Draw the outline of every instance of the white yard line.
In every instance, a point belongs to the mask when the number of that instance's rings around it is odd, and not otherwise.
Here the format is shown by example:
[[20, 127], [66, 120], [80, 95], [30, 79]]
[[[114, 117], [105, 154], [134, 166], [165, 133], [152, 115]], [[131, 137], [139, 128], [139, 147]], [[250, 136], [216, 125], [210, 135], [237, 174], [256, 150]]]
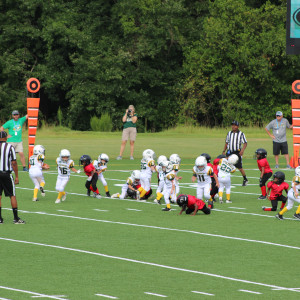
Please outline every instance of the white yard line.
[[261, 294], [263, 293], [253, 291], [240, 289], [239, 291], [253, 294]]
[[214, 294], [207, 293], [198, 291], [190, 291], [193, 293], [201, 294], [210, 296], [214, 296]]
[[144, 294], [151, 295], [159, 297], [168, 297], [168, 296], [160, 294], [148, 292], [144, 292]]
[[94, 294], [97, 296], [103, 297], [111, 299], [119, 299], [117, 297], [113, 296], [111, 296], [103, 294]]
[[[236, 278], [210, 273], [187, 269], [178, 267], [174, 267], [160, 264], [137, 260], [128, 258], [115, 256], [79, 249], [66, 247], [55, 245], [39, 243], [21, 240], [11, 239], [0, 237], [0, 240], [12, 242], [32, 245], [52, 248], [70, 251], [80, 253], [98, 256], [101, 257], [118, 260], [127, 262], [140, 264], [155, 267], [171, 270], [173, 270], [195, 274], [213, 277], [232, 281], [236, 282], [240, 282], [254, 285], [272, 288], [284, 289], [289, 291], [296, 292], [300, 292], [299, 290], [295, 290], [291, 288], [287, 288], [270, 284], [252, 281]], [[66, 299], [58, 298], [54, 296], [45, 295], [45, 297], [55, 299], [64, 300], [68, 300]], [[25, 291], [25, 292], [37, 295], [43, 295], [37, 293], [29, 292]], [[21, 291], [23, 290], [18, 290]]]
[[2, 286], [0, 286], [0, 289], [10, 290], [15, 292], [19, 292], [27, 294], [31, 294], [31, 295], [40, 297], [45, 298], [61, 300], [68, 300], [67, 298], [63, 298], [58, 296], [53, 296], [40, 293], [38, 293], [30, 291], [18, 289]]
[[143, 210], [129, 208], [126, 208], [127, 210], [132, 211], [141, 211]]

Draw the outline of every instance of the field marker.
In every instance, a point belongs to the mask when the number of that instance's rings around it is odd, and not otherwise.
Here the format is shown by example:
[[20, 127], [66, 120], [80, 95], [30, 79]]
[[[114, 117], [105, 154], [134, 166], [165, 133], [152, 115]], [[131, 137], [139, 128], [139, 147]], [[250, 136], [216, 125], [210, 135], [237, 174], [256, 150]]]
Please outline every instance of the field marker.
[[239, 291], [248, 293], [257, 294], [261, 294], [263, 293], [253, 291], [240, 289]]
[[195, 291], [190, 291], [193, 293], [202, 294], [212, 296], [214, 296], [214, 294], [207, 293], [203, 292]]
[[148, 292], [144, 292], [144, 294], [146, 294], [160, 297], [167, 297], [169, 296], [154, 293]]
[[63, 210], [56, 210], [62, 212], [67, 212], [71, 213], [73, 211]]
[[247, 208], [234, 207], [227, 207], [231, 209], [236, 209], [245, 210]]
[[38, 293], [30, 291], [18, 289], [2, 286], [0, 286], [0, 289], [10, 290], [12, 291], [24, 293], [33, 295], [34, 296], [45, 298], [61, 300], [68, 300], [67, 298], [63, 298], [59, 296], [54, 296]]
[[111, 299], [119, 299], [116, 297], [102, 294], [94, 294], [97, 296], [103, 297]]
[[136, 209], [126, 208], [127, 210], [132, 211], [141, 211], [143, 210]]
[[108, 212], [108, 210], [94, 209], [96, 211], [104, 212]]
[[[127, 262], [140, 264], [155, 267], [171, 270], [179, 271], [184, 272], [201, 275], [222, 279], [250, 284], [255, 285], [272, 288], [285, 289], [285, 290], [299, 293], [300, 291], [296, 289], [277, 286], [276, 285], [263, 283], [225, 276], [222, 275], [193, 270], [165, 265], [143, 261], [122, 257], [115, 256], [79, 249], [66, 247], [55, 245], [32, 242], [21, 240], [12, 239], [1, 237], [0, 236], [0, 240], [26, 244], [39, 246], [52, 248], [70, 251], [80, 253], [98, 256], [101, 257], [118, 260]], [[47, 298], [62, 300], [69, 300], [67, 299], [59, 298], [52, 296], [45, 295], [46, 299]], [[25, 291], [25, 292], [37, 295], [43, 295], [37, 293], [29, 292]]]

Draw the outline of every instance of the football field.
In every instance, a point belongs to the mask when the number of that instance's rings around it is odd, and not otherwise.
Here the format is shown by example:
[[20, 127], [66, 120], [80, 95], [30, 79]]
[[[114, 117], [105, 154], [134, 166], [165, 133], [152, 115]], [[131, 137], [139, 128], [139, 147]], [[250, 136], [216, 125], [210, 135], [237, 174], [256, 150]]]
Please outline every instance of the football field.
[[[72, 175], [66, 188], [67, 200], [59, 204], [55, 204], [57, 193], [55, 189], [56, 176], [55, 159], [61, 149], [66, 148], [70, 150], [77, 168], [80, 155], [89, 153], [95, 160], [102, 151], [111, 156], [105, 176], [111, 194], [119, 192], [132, 170], [139, 169], [142, 150], [150, 147], [158, 155], [176, 153], [182, 156], [180, 189], [182, 193], [196, 195], [196, 184], [191, 183], [192, 169], [196, 157], [204, 152], [210, 153], [213, 159], [221, 152], [225, 137], [223, 132], [223, 138], [197, 138], [186, 135], [183, 143], [178, 143], [178, 137], [158, 135], [141, 136], [137, 142], [135, 160], [115, 161], [120, 145], [120, 137], [116, 135], [85, 138], [72, 135], [68, 138], [52, 135], [38, 137], [36, 142], [46, 146], [46, 161], [50, 166], [50, 170], [44, 172], [46, 197], [39, 196], [39, 202], [32, 202], [33, 185], [27, 173], [20, 171], [20, 183], [17, 187], [17, 196], [19, 207], [19, 216], [26, 221], [26, 225], [14, 225], [9, 199], [2, 197], [2, 215], [5, 222], [0, 227], [1, 264], [0, 299], [67, 299], [71, 300], [94, 299], [202, 299], [206, 298], [223, 299], [299, 299], [300, 286], [298, 269], [300, 250], [299, 236], [300, 222], [292, 217], [297, 207], [284, 215], [285, 220], [280, 221], [275, 218], [276, 212], [263, 212], [261, 206], [270, 206], [267, 200], [257, 200], [259, 194], [257, 162], [251, 158], [256, 147], [264, 147], [270, 152], [271, 140], [257, 137], [250, 137], [243, 165], [250, 183], [243, 188], [241, 174], [237, 171], [232, 178], [232, 204], [216, 204], [210, 216], [198, 212], [196, 216], [178, 215], [180, 208], [174, 204], [170, 212], [160, 211], [164, 207], [153, 203], [157, 184], [156, 175], [152, 177], [153, 196], [145, 203], [129, 200], [87, 197], [85, 187], [86, 176], [82, 173]], [[295, 170], [283, 170], [286, 176], [289, 185]], [[105, 195], [102, 183], [97, 181], [100, 194]], [[270, 154], [270, 166], [275, 164]]]

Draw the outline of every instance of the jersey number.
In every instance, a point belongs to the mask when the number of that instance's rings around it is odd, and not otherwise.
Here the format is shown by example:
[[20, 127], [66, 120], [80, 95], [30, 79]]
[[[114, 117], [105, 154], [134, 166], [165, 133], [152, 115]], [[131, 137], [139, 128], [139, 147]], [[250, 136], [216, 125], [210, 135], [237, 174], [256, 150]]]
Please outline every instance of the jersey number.
[[220, 168], [222, 171], [226, 173], [230, 173], [231, 172], [231, 168], [228, 166], [224, 164], [222, 164]]
[[34, 159], [32, 157], [29, 162], [29, 163], [32, 167], [34, 164]]
[[67, 169], [68, 168], [63, 167], [59, 167], [61, 174], [66, 175], [68, 174]]
[[198, 175], [198, 179], [200, 182], [205, 181], [204, 175]]
[[147, 165], [148, 164], [144, 162], [142, 163], [141, 164], [141, 170], [146, 170]]

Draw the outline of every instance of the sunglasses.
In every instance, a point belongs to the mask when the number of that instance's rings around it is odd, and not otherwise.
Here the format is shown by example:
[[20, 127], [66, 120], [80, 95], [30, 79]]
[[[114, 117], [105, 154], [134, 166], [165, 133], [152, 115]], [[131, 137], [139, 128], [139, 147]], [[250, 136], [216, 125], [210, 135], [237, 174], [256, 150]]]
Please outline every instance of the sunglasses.
[[281, 117], [281, 115], [276, 115], [276, 117]]

